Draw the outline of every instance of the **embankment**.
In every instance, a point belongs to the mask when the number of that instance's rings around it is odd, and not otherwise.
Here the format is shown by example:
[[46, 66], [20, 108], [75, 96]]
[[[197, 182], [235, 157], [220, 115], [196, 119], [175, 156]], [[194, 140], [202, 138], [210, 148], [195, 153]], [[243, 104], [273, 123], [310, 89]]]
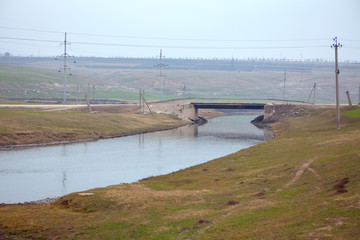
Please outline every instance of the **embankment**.
[[276, 138], [272, 140], [238, 152], [203, 164], [166, 175], [144, 179], [136, 183], [112, 186], [90, 190], [80, 194], [74, 193], [63, 197], [52, 204], [0, 205], [0, 238], [5, 239], [107, 239], [305, 239], [358, 239], [360, 232], [359, 228], [360, 214], [360, 108], [342, 108], [341, 115], [341, 130], [336, 130], [336, 114], [334, 110], [305, 110], [299, 116], [285, 118], [274, 124]]
[[121, 105], [111, 106], [107, 105], [101, 106], [93, 106], [93, 113], [86, 112], [86, 107], [79, 107], [69, 106], [68, 108], [61, 106], [46, 106], [42, 108], [38, 106], [16, 107], [4, 107], [0, 108], [0, 147], [12, 147], [21, 145], [32, 146], [48, 144], [54, 144], [81, 141], [89, 141], [99, 139], [123, 136], [135, 134], [168, 129], [180, 126], [186, 123], [172, 116], [159, 114], [145, 115], [136, 113], [137, 106]]

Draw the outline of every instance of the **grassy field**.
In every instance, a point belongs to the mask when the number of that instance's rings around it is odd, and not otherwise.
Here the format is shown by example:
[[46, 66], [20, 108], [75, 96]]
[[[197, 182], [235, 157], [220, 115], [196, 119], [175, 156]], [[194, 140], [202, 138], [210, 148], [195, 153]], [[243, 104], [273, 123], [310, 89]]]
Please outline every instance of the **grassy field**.
[[[167, 75], [162, 78], [163, 100], [188, 97], [195, 98], [200, 98], [216, 97], [220, 98], [283, 99], [284, 87], [284, 69], [266, 70], [260, 68], [252, 71], [199, 70], [193, 69], [183, 70], [165, 69], [163, 73]], [[158, 69], [139, 69], [105, 68], [109, 64], [105, 64], [103, 68], [87, 68], [80, 65], [72, 67], [72, 75], [67, 77], [67, 98], [75, 99], [79, 98], [83, 99], [86, 92], [90, 99], [110, 99], [127, 101], [131, 103], [137, 102], [140, 88], [144, 90], [148, 101], [160, 101], [160, 82]], [[62, 98], [64, 81], [63, 74], [58, 72], [55, 66], [45, 68], [45, 66], [35, 68], [27, 65], [23, 66], [14, 66], [0, 65], [0, 97], [17, 98]], [[286, 76], [286, 83], [285, 98], [293, 100], [307, 101], [315, 81], [317, 83], [316, 96], [316, 103], [334, 103], [335, 88], [334, 73], [332, 65], [323, 65], [319, 63], [318, 67], [314, 67], [311, 72], [303, 72], [287, 71]], [[340, 81], [340, 99], [342, 103], [347, 103], [345, 91], [350, 91], [353, 100], [358, 98], [358, 80], [360, 76], [359, 72], [353, 66], [342, 70]]]
[[302, 116], [286, 118], [275, 124], [275, 139], [221, 158], [167, 175], [145, 179], [133, 184], [116, 185], [87, 191], [88, 195], [75, 193], [62, 197], [52, 204], [0, 205], [0, 238], [5, 239], [241, 239], [359, 239], [360, 233], [360, 109], [356, 107], [342, 108], [341, 117], [341, 130], [336, 130], [335, 110], [311, 110], [303, 112]]
[[[122, 108], [127, 108], [125, 105], [116, 107], [109, 108], [105, 106], [94, 113], [90, 113], [83, 111], [52, 111], [36, 108], [31, 109], [17, 108], [0, 108], [0, 146], [26, 144], [33, 144], [63, 141], [72, 141], [88, 139], [95, 139], [126, 135], [150, 131], [173, 128], [185, 124], [181, 120], [165, 115], [156, 114], [152, 115], [145, 115], [137, 114], [135, 106], [124, 112], [119, 112]], [[95, 106], [93, 110], [97, 110]], [[107, 111], [103, 111], [104, 107]]]

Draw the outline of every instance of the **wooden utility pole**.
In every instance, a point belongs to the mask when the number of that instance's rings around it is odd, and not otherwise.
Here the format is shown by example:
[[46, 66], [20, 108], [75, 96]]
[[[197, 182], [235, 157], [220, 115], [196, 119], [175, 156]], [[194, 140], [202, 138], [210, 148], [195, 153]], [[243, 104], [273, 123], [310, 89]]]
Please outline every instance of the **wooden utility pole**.
[[139, 98], [139, 113], [141, 113], [142, 107], [142, 97], [141, 99], [142, 91], [140, 87]]
[[341, 44], [337, 42], [337, 37], [336, 37], [333, 39], [334, 43], [331, 47], [335, 49], [335, 69], [336, 87], [336, 103], [337, 115], [336, 113], [337, 119], [337, 129], [340, 130], [340, 119], [339, 102], [339, 88], [338, 77], [339, 73], [338, 64], [338, 47], [342, 47], [342, 45]]
[[352, 106], [352, 102], [350, 97], [350, 93], [348, 90], [346, 93], [348, 100], [349, 106]]
[[310, 94], [307, 101], [308, 104], [311, 97], [312, 95], [313, 97], [313, 104], [315, 104], [315, 97], [316, 87], [316, 83], [315, 81], [313, 88], [311, 90]]
[[283, 99], [285, 102], [286, 94], [285, 96], [286, 92], [286, 68], [284, 72], [284, 76], [283, 91]]
[[145, 102], [144, 93], [145, 95], [144, 88], [142, 92], [142, 97], [143, 101], [142, 106], [143, 107], [142, 112], [144, 115], [145, 111]]
[[360, 105], [360, 82], [359, 84], [359, 91], [358, 102], [359, 107]]
[[87, 94], [85, 94], [85, 98], [88, 109], [89, 112], [93, 111], [92, 110], [91, 108], [89, 99]]

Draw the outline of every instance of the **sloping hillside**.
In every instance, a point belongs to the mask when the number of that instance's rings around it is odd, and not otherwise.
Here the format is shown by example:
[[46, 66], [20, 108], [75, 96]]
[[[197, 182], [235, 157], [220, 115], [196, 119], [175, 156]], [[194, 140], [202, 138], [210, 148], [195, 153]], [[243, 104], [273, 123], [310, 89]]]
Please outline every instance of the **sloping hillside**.
[[53, 204], [37, 204], [4, 205], [0, 206], [0, 236], [4, 239], [47, 239], [51, 238], [68, 239], [232, 239], [358, 239], [360, 220], [360, 110], [356, 107], [342, 109], [342, 118], [341, 130], [336, 130], [335, 110], [305, 111], [301, 117], [289, 117], [274, 125], [276, 138], [272, 140], [219, 159], [167, 175], [145, 179], [136, 183], [112, 186], [90, 190], [85, 193], [74, 193], [63, 197]]

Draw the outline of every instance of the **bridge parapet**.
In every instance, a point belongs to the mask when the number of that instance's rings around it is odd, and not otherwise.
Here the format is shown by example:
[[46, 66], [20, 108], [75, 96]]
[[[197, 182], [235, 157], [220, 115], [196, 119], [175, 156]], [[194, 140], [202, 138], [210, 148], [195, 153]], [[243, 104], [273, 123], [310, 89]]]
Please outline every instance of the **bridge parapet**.
[[197, 103], [193, 102], [191, 103], [195, 108], [200, 109], [264, 109], [265, 103]]

